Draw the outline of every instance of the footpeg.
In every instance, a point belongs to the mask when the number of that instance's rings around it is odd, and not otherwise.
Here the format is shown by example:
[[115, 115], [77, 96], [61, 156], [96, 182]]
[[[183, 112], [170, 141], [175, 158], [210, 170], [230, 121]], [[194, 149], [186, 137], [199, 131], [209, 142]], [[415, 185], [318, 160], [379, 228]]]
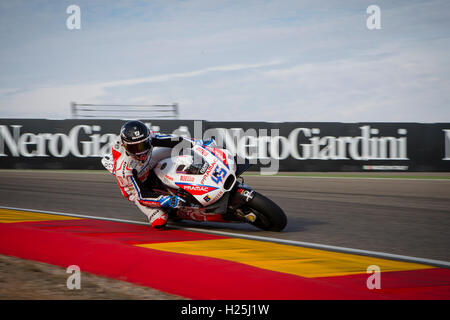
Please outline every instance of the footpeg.
[[254, 213], [250, 213], [246, 215], [245, 214], [245, 219], [249, 221], [250, 222], [254, 222], [256, 219], [256, 215]]

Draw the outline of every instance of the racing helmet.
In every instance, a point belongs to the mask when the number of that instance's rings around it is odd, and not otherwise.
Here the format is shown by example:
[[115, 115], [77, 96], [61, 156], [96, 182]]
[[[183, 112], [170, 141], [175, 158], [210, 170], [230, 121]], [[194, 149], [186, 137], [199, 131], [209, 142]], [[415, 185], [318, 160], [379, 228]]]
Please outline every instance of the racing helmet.
[[137, 121], [129, 121], [124, 124], [121, 128], [120, 133], [120, 137], [123, 145], [127, 153], [132, 157], [136, 159], [141, 161], [145, 161], [150, 152], [152, 148], [152, 135], [150, 130], [143, 122], [135, 120]]

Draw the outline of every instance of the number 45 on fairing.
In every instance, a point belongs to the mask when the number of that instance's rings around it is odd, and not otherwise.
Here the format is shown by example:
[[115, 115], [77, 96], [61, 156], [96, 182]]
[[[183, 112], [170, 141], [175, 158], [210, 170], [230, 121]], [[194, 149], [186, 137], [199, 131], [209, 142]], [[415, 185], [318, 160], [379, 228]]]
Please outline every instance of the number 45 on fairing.
[[[218, 184], [224, 180], [222, 179], [226, 176], [227, 172], [226, 170], [222, 168], [216, 167], [211, 177], [212, 180], [217, 184]], [[220, 171], [217, 170], [220, 169]]]

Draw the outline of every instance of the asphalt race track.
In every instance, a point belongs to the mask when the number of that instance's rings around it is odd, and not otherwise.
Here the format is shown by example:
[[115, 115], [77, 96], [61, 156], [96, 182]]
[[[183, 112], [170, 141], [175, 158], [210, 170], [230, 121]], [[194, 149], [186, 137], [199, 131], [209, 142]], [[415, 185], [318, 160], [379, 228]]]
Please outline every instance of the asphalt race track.
[[[432, 259], [450, 261], [450, 239], [448, 235], [450, 228], [450, 179], [437, 180], [433, 179], [370, 179], [336, 178], [280, 177], [247, 176], [245, 182], [273, 200], [284, 209], [288, 217], [288, 227], [281, 233], [261, 231], [247, 224], [228, 224], [181, 222], [177, 226], [193, 226], [206, 230], [216, 230], [323, 244]], [[16, 171], [1, 170], [0, 175], [0, 206], [50, 211], [142, 221], [146, 221], [145, 217], [134, 205], [123, 199], [112, 175], [95, 171], [91, 173], [82, 172]]]

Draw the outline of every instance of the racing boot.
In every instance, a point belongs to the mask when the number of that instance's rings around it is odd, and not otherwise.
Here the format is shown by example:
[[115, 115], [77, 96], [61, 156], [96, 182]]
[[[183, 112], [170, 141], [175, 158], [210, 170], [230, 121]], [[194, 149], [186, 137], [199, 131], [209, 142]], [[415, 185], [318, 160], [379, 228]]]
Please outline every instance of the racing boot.
[[150, 215], [148, 216], [151, 227], [155, 229], [160, 230], [164, 229], [167, 223], [168, 218], [168, 214], [161, 209], [160, 208], [156, 208], [152, 210], [155, 211]]
[[164, 209], [158, 208], [154, 208], [141, 205], [136, 199], [135, 203], [142, 213], [144, 213], [147, 217], [151, 226], [156, 229], [162, 230], [166, 226], [168, 218], [168, 215]]

